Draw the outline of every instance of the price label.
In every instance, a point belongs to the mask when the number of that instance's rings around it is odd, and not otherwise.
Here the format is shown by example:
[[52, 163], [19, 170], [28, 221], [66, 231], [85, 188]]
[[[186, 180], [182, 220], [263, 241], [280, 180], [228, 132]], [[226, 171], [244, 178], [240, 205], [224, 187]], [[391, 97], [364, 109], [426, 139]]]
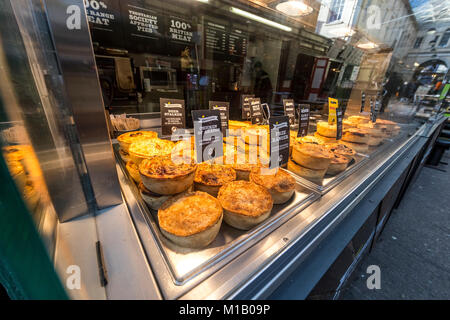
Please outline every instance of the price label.
[[251, 98], [254, 98], [254, 95], [242, 95], [241, 98], [242, 117], [242, 119], [247, 120], [251, 118], [250, 101]]
[[366, 100], [366, 95], [363, 91], [362, 93], [361, 100], [361, 104], [360, 113], [363, 113], [364, 111], [365, 104]]
[[260, 124], [263, 122], [264, 118], [263, 111], [262, 111], [260, 98], [251, 98], [250, 100], [250, 104], [251, 118], [252, 124]]
[[209, 101], [209, 109], [212, 110], [218, 110], [220, 111], [220, 115], [222, 132], [224, 135], [228, 128], [229, 110], [229, 102], [217, 101]]
[[308, 104], [300, 104], [298, 109], [299, 115], [299, 127], [297, 135], [297, 137], [302, 137], [307, 135], [308, 133], [309, 124], [310, 112], [310, 105]]
[[288, 162], [289, 158], [290, 136], [289, 116], [280, 116], [278, 117], [272, 117], [269, 119], [270, 139], [270, 168], [276, 168], [282, 166]]
[[295, 124], [295, 107], [294, 100], [290, 99], [283, 99], [284, 113], [285, 115], [289, 117], [290, 124], [291, 126]]
[[336, 111], [336, 117], [337, 123], [336, 121], [337, 129], [336, 139], [339, 140], [342, 138], [343, 130], [343, 115], [342, 108], [339, 107]]
[[339, 106], [338, 104], [338, 100], [333, 98], [328, 98], [329, 114], [328, 119], [328, 123], [331, 124], [335, 124], [336, 122], [336, 111]]
[[171, 135], [179, 128], [185, 128], [185, 100], [160, 98], [161, 123], [162, 129], [162, 135]]
[[194, 127], [195, 148], [198, 163], [206, 161], [223, 156], [223, 137], [221, 127], [220, 110], [193, 110], [192, 115]]

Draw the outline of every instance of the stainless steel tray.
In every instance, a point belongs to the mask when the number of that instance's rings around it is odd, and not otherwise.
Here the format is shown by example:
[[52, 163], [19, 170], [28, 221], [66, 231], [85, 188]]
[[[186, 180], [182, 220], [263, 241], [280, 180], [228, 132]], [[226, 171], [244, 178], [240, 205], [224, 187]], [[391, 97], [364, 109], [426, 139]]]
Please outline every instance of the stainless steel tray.
[[[297, 177], [290, 173], [296, 180], [296, 191], [294, 195], [286, 204], [280, 205], [274, 205], [270, 217], [265, 221], [256, 227], [248, 231], [244, 231], [233, 228], [223, 223], [216, 239], [207, 247], [203, 249], [190, 249], [179, 247], [164, 237], [161, 233], [158, 224], [156, 211], [149, 209], [141, 197], [137, 187], [126, 170], [125, 165], [116, 151], [116, 158], [122, 170], [124, 175], [128, 177], [128, 181], [131, 189], [141, 210], [145, 213], [146, 220], [156, 240], [159, 250], [164, 258], [165, 263], [170, 272], [173, 282], [177, 285], [182, 285], [213, 267], [217, 268], [227, 263], [264, 237], [273, 231], [282, 224], [300, 212], [314, 201], [320, 197], [318, 193], [299, 183]], [[118, 151], [118, 145], [114, 145], [114, 149]]]

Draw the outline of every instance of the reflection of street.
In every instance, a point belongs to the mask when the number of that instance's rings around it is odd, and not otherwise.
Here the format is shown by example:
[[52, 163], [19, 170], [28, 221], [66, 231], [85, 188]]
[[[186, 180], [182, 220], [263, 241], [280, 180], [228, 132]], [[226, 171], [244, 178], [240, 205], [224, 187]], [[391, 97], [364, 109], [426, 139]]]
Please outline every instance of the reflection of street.
[[[399, 100], [395, 99], [391, 99], [388, 104], [388, 105], [385, 110], [384, 115], [387, 116], [402, 119], [408, 118], [413, 116], [415, 112], [416, 106], [410, 103], [402, 102]], [[380, 115], [383, 117], [383, 114]]]

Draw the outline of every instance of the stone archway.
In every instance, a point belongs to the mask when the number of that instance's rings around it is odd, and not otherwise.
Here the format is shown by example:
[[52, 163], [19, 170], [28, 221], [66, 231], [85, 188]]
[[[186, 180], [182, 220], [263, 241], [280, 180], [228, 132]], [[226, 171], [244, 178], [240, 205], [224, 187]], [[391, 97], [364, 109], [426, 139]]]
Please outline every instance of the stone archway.
[[438, 59], [433, 59], [424, 62], [418, 66], [415, 72], [413, 77], [414, 81], [419, 83], [423, 85], [428, 85], [433, 84], [439, 81], [441, 81], [445, 78], [447, 74], [449, 69], [447, 64], [445, 61]]

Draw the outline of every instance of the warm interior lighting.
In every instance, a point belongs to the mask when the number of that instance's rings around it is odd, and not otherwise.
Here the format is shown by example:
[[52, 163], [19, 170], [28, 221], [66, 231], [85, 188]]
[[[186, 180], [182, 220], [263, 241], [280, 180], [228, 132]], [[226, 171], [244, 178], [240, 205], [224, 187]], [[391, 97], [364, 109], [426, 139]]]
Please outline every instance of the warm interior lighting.
[[267, 25], [280, 29], [285, 31], [290, 32], [292, 31], [292, 28], [278, 23], [264, 18], [246, 11], [233, 7], [231, 7], [230, 11], [236, 14], [247, 18]]
[[426, 32], [431, 35], [435, 33], [436, 33], [436, 29], [435, 28], [431, 28]]
[[362, 49], [374, 49], [378, 47], [379, 46], [375, 43], [371, 42], [366, 42], [368, 43], [361, 43], [356, 46]]
[[290, 1], [282, 2], [277, 5], [276, 6], [276, 10], [277, 10], [287, 15], [292, 16], [301, 16], [310, 14], [313, 10], [314, 9], [303, 2], [304, 1], [298, 0], [292, 0]]

